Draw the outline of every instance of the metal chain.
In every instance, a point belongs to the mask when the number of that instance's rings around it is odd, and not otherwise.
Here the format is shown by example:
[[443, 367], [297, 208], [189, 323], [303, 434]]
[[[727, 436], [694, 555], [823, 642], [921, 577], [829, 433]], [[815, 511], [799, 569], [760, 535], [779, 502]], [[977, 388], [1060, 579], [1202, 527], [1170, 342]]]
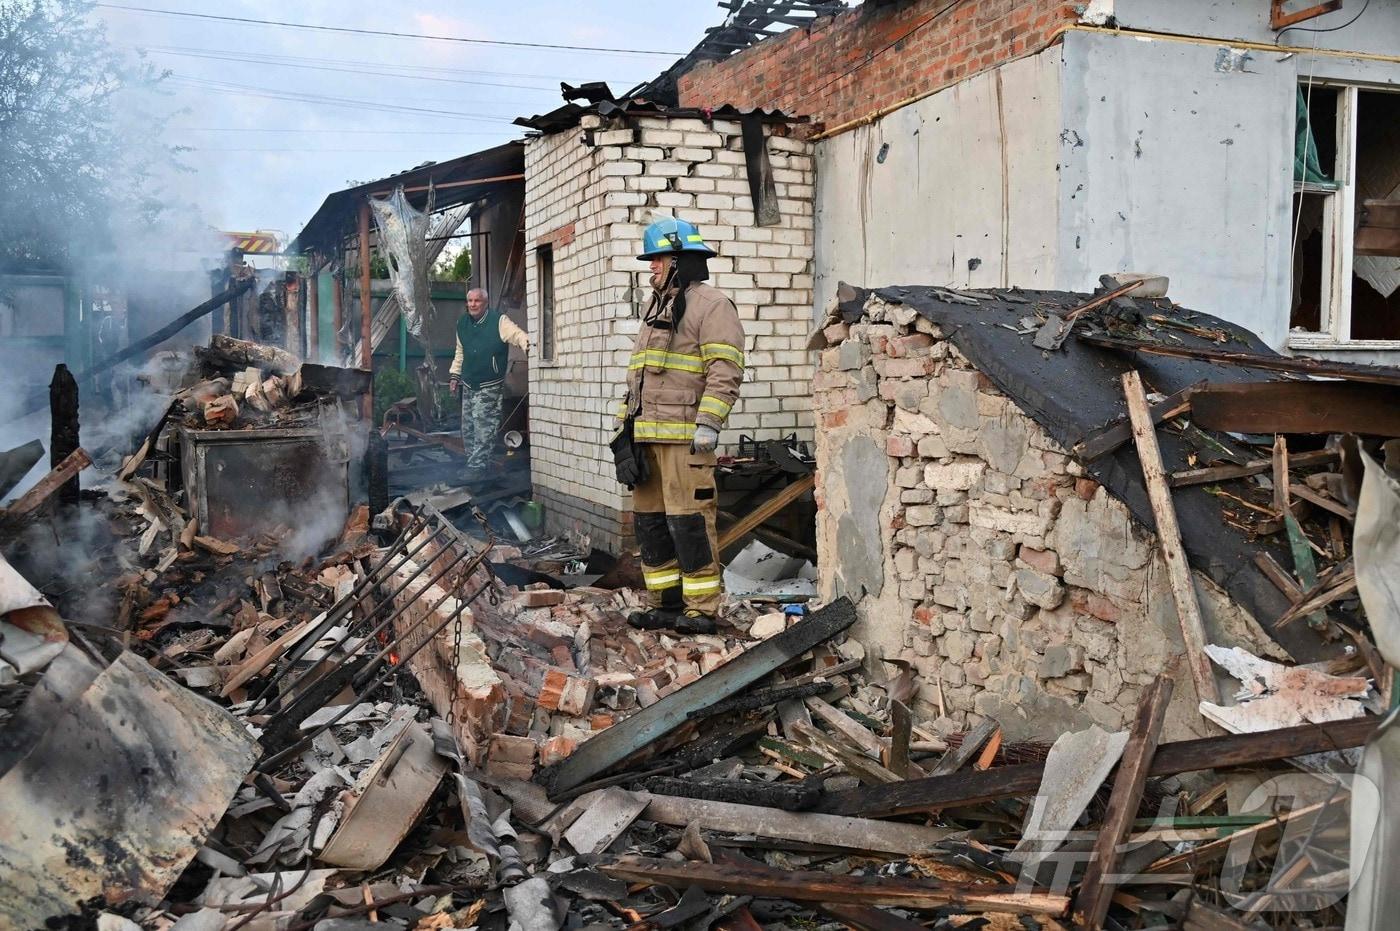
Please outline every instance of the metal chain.
[[463, 624], [462, 619], [463, 611], [458, 611], [455, 619], [453, 631], [453, 644], [451, 656], [452, 670], [451, 690], [448, 710], [446, 716], [446, 722], [450, 729], [455, 724], [455, 708], [457, 703], [460, 687], [456, 677], [456, 672], [460, 658], [462, 629]]

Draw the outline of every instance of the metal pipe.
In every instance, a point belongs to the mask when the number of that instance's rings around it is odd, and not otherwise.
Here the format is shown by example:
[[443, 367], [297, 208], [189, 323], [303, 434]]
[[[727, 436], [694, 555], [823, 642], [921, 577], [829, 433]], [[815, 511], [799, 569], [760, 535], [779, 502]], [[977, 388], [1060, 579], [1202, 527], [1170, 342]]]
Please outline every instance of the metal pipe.
[[[370, 205], [367, 197], [360, 205], [359, 220], [361, 338], [361, 368], [372, 372], [372, 327], [371, 270], [369, 249], [370, 237]], [[365, 394], [362, 403], [362, 415], [367, 421], [372, 417], [372, 383], [371, 390]]]

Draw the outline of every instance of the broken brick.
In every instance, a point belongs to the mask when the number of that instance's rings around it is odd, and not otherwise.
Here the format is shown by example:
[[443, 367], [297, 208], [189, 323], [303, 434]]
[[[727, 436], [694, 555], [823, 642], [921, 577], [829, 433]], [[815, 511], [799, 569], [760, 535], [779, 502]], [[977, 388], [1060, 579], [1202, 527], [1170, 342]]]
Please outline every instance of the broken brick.
[[564, 600], [564, 592], [556, 589], [523, 590], [517, 595], [515, 600], [524, 607], [532, 608], [543, 607], [550, 607], [562, 604]]
[[586, 715], [592, 704], [596, 687], [592, 680], [571, 676], [559, 669], [548, 669], [545, 674], [537, 696], [537, 705], [551, 711], [559, 711], [566, 714], [577, 716]]
[[577, 742], [566, 736], [561, 735], [548, 738], [539, 746], [539, 758], [541, 765], [549, 766], [561, 762], [569, 756], [577, 747]]

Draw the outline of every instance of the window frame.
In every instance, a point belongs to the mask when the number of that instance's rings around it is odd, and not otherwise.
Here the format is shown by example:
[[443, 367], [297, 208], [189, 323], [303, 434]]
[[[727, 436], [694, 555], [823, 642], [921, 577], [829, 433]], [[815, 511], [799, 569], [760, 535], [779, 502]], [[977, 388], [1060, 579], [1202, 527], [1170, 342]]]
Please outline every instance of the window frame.
[[[1289, 201], [1301, 193], [1321, 194], [1324, 198], [1322, 234], [1324, 251], [1321, 272], [1320, 318], [1318, 331], [1293, 330], [1290, 323], [1286, 343], [1290, 350], [1400, 350], [1400, 340], [1351, 339], [1356, 207], [1356, 163], [1359, 102], [1362, 90], [1387, 92], [1391, 90], [1337, 81], [1313, 81], [1313, 89], [1323, 88], [1337, 92], [1336, 151], [1332, 174], [1337, 186], [1333, 189], [1294, 180]], [[1292, 304], [1294, 263], [1290, 261], [1290, 314]], [[1290, 209], [1290, 231], [1297, 221], [1295, 211]], [[1290, 259], [1296, 245], [1290, 235]]]
[[536, 246], [536, 292], [538, 307], [539, 344], [540, 362], [555, 363], [556, 349], [556, 295], [554, 275], [554, 254], [553, 245], [549, 243], [541, 243]]

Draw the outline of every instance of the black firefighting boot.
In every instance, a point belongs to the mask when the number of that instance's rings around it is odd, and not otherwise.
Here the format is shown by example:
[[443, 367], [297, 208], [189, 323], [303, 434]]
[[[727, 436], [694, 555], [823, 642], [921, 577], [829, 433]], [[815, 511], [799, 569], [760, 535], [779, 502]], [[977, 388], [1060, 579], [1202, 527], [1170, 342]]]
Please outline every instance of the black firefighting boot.
[[630, 614], [627, 619], [629, 625], [640, 630], [668, 629], [672, 627], [683, 610], [683, 603], [679, 585], [661, 593], [661, 605], [652, 607]]
[[679, 617], [674, 619], [672, 627], [677, 633], [692, 635], [703, 634], [714, 634], [717, 629], [715, 618], [696, 609], [688, 609]]

